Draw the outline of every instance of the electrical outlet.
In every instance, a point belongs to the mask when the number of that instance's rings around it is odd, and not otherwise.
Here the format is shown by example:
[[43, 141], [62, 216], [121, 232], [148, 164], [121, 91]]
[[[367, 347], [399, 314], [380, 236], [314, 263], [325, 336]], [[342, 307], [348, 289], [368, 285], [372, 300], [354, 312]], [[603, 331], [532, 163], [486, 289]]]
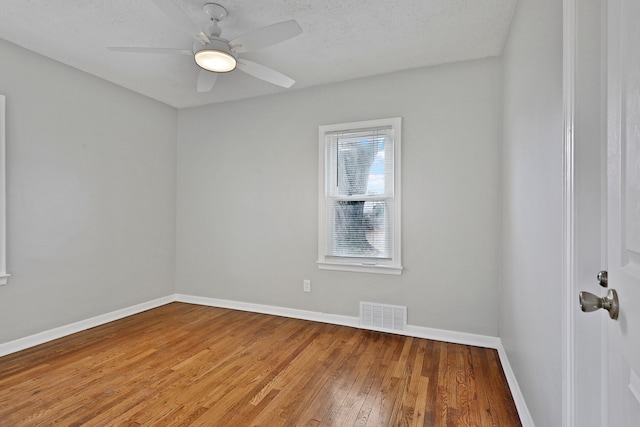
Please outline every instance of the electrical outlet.
[[304, 280], [303, 283], [303, 288], [304, 292], [311, 292], [311, 280]]

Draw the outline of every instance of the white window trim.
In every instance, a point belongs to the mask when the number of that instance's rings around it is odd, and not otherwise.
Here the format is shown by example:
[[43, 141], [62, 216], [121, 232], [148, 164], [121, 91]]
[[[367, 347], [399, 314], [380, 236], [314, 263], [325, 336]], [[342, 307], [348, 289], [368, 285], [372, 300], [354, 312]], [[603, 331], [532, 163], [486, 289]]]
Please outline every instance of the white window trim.
[[6, 285], [9, 275], [6, 270], [6, 168], [5, 145], [5, 129], [6, 125], [5, 116], [5, 96], [0, 94], [0, 285]]
[[[319, 269], [330, 270], [398, 275], [402, 274], [401, 250], [401, 133], [401, 117], [319, 126], [319, 174], [318, 233], [318, 257], [317, 264]], [[326, 134], [331, 132], [379, 127], [392, 126], [394, 130], [394, 192], [393, 215], [394, 230], [393, 243], [393, 258], [389, 260], [378, 260], [374, 262], [370, 259], [345, 258], [341, 259], [325, 255], [327, 238], [326, 221], [325, 175], [326, 169]]]

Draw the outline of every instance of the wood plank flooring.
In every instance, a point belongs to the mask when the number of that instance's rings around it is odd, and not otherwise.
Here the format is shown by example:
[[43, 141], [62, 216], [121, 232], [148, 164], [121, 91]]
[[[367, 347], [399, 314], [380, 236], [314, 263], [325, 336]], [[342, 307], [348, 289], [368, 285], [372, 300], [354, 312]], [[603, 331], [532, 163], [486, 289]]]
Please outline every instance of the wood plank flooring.
[[7, 426], [328, 426], [521, 426], [516, 410], [495, 350], [368, 331], [353, 328], [259, 314], [172, 302], [167, 305], [11, 355], [0, 358], [0, 426]]

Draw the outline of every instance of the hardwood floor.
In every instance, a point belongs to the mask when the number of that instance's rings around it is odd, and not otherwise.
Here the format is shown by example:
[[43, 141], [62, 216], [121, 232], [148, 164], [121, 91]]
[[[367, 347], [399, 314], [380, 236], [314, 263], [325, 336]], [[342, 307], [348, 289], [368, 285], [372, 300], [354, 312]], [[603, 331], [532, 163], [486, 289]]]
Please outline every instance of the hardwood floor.
[[7, 426], [306, 426], [521, 426], [518, 416], [495, 350], [368, 331], [353, 328], [259, 314], [172, 302], [167, 305], [11, 355], [0, 358], [0, 425]]

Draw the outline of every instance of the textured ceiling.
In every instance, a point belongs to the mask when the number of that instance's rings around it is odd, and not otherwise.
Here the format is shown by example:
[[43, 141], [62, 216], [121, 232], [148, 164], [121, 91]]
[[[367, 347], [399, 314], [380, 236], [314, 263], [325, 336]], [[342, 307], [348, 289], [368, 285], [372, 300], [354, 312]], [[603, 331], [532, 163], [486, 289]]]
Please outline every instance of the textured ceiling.
[[[304, 31], [300, 36], [262, 50], [245, 54], [246, 58], [275, 69], [295, 79], [297, 83], [290, 89], [283, 89], [237, 71], [221, 75], [210, 93], [197, 93], [195, 88], [198, 69], [190, 56], [122, 53], [105, 50], [107, 46], [165, 47], [191, 49], [192, 41], [150, 0], [0, 0], [0, 38], [178, 108], [240, 99], [419, 67], [500, 55], [506, 39], [516, 0], [228, 0], [216, 0], [229, 11], [229, 15], [221, 24], [223, 37], [230, 39], [257, 28], [290, 19], [296, 19]], [[213, 0], [173, 0], [203, 29], [209, 24], [201, 6]]]

